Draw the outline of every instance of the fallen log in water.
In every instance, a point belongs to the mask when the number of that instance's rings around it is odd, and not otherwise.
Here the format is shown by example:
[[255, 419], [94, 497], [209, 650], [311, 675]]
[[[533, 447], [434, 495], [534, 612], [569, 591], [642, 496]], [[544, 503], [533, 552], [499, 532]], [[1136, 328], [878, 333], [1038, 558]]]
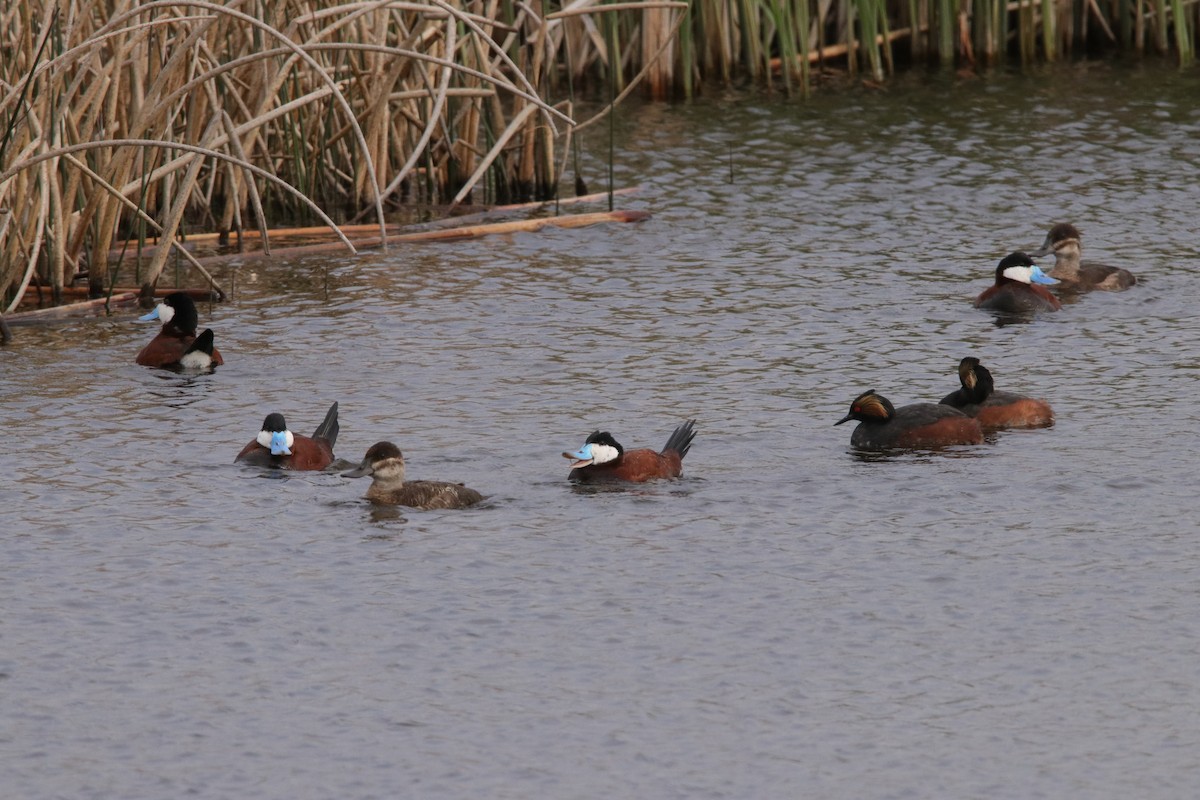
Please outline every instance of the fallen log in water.
[[[384, 227], [391, 242], [391, 236], [448, 228], [461, 227], [498, 216], [589, 202], [600, 202], [608, 199], [610, 193], [604, 192], [576, 196], [555, 201], [534, 201], [523, 203], [486, 207], [481, 211], [449, 216], [422, 223], [410, 224], [389, 224]], [[249, 229], [240, 233], [232, 232], [228, 234], [212, 233], [189, 234], [186, 238], [188, 244], [210, 243], [218, 241], [223, 235], [249, 242], [259, 241], [262, 237], [258, 229]], [[331, 234], [328, 226], [302, 227], [271, 229], [266, 232], [269, 239], [293, 237], [327, 237]], [[359, 234], [377, 234], [381, 227], [376, 223], [342, 225], [338, 227], [349, 236]], [[636, 193], [640, 187], [631, 187], [612, 191], [613, 196]], [[364, 242], [374, 240], [377, 244], [380, 238], [376, 235], [369, 238], [351, 239], [356, 249]], [[111, 258], [116, 258], [120, 252], [120, 248], [114, 248]], [[157, 245], [151, 245], [142, 252], [151, 253]]]
[[[113, 295], [130, 293], [139, 294], [151, 293], [152, 297], [162, 297], [177, 292], [185, 293], [193, 299], [208, 302], [217, 302], [224, 298], [217, 292], [208, 288], [177, 288], [166, 286], [152, 287], [117, 287], [112, 290]], [[60, 289], [60, 296], [64, 298], [85, 299], [92, 299], [90, 293], [90, 286], [65, 286]], [[21, 305], [27, 306], [41, 302], [45, 298], [39, 298], [38, 287], [32, 286], [26, 290]], [[44, 291], [49, 292], [48, 287], [40, 287]]]
[[[447, 241], [501, 234], [538, 231], [548, 227], [573, 228], [611, 222], [626, 223], [643, 221], [651, 216], [648, 211], [617, 210], [461, 226], [462, 218], [440, 221], [451, 226], [391, 235], [387, 236], [387, 244], [429, 241]], [[136, 301], [143, 290], [128, 288], [114, 290], [112, 297], [10, 314], [5, 319], [11, 324], [65, 317], [93, 310], [108, 303], [121, 304]], [[269, 256], [259, 251], [214, 255], [196, 259], [196, 263], [205, 265], [227, 261], [304, 255], [345, 250], [343, 241], [330, 241], [273, 250]], [[174, 291], [184, 291], [196, 299], [212, 300], [215, 293], [209, 289], [194, 289], [180, 290], [158, 287], [153, 290], [155, 296], [163, 296]], [[355, 248], [362, 249], [380, 246], [379, 238], [375, 236], [352, 242]], [[87, 296], [88, 287], [62, 287], [63, 297]], [[316, 228], [312, 232], [328, 233], [328, 228]], [[362, 226], [375, 232], [379, 226]], [[215, 299], [223, 299], [224, 294], [217, 294]], [[533, 207], [546, 204], [528, 204]]]
[[[520, 232], [535, 232], [547, 227], [575, 228], [608, 222], [639, 222], [650, 217], [649, 212], [626, 210], [608, 212], [600, 212], [463, 226], [388, 235], [387, 244], [429, 241], [445, 241], [499, 234], [508, 234]], [[331, 241], [286, 248], [274, 248], [269, 257], [260, 252], [247, 252], [226, 254], [203, 257], [197, 260], [206, 265], [217, 264], [227, 261], [286, 256], [296, 256], [344, 250], [344, 244], [339, 241]], [[360, 250], [379, 246], [378, 237], [351, 241], [355, 247]]]
[[86, 301], [47, 308], [30, 310], [6, 315], [5, 320], [11, 325], [30, 323], [79, 315], [85, 312], [97, 311], [109, 304], [123, 304], [137, 302], [139, 294], [136, 290]]

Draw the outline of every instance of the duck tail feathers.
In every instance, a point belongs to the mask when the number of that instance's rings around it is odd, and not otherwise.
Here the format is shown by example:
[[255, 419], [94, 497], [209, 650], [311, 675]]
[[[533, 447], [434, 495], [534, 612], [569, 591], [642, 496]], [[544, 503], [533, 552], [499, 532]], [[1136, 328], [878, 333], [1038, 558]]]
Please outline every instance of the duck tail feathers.
[[323, 421], [314, 433], [312, 438], [317, 439], [323, 439], [329, 442], [330, 447], [334, 447], [339, 432], [338, 413], [338, 403], [334, 402], [328, 411]]
[[211, 329], [207, 328], [198, 335], [185, 351], [184, 355], [196, 352], [200, 352], [212, 357], [214, 348], [214, 335]]
[[671, 451], [677, 452], [682, 459], [688, 452], [695, 435], [695, 419], [691, 419], [680, 425], [673, 431], [666, 444], [663, 450], [664, 453]]

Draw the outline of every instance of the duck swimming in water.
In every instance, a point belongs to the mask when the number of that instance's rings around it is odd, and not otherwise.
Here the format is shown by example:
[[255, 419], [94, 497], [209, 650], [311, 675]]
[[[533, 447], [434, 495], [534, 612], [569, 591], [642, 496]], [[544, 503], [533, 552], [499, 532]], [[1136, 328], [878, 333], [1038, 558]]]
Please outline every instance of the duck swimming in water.
[[584, 445], [576, 452], [564, 452], [563, 456], [573, 461], [570, 467], [568, 479], [581, 483], [642, 482], [658, 478], [675, 479], [682, 475], [682, 461], [688, 452], [695, 435], [695, 419], [678, 426], [670, 436], [662, 451], [658, 452], [648, 448], [626, 450], [606, 431], [595, 431], [587, 437]]
[[1047, 274], [1060, 281], [1062, 290], [1078, 293], [1083, 293], [1095, 290], [1110, 291], [1123, 291], [1137, 284], [1137, 278], [1127, 269], [1093, 262], [1082, 262], [1081, 235], [1076, 227], [1068, 223], [1059, 223], [1051, 227], [1041, 247], [1029, 254], [1035, 258], [1053, 253], [1055, 257], [1055, 267]]
[[198, 325], [198, 314], [195, 303], [190, 296], [183, 292], [175, 292], [168, 295], [150, 312], [140, 317], [140, 321], [161, 320], [163, 324], [158, 334], [136, 356], [135, 363], [145, 366], [192, 369], [201, 369], [225, 363], [220, 353], [213, 345], [213, 334], [208, 328], [199, 338], [196, 332]]
[[1054, 424], [1053, 410], [1046, 401], [1004, 391], [995, 391], [993, 378], [989, 370], [976, 357], [964, 357], [958, 367], [961, 388], [943, 398], [939, 404], [955, 408], [976, 419], [985, 431], [1007, 428], [1028, 428], [1047, 427]]
[[248, 443], [234, 460], [250, 465], [293, 470], [323, 470], [334, 462], [333, 448], [339, 432], [338, 405], [335, 401], [328, 411], [323, 421], [311, 437], [295, 435], [288, 429], [284, 416], [276, 411], [265, 418], [262, 429], [254, 440]]
[[342, 473], [343, 477], [357, 478], [370, 475], [373, 479], [365, 497], [376, 504], [399, 505], [422, 509], [447, 509], [464, 508], [481, 502], [484, 498], [479, 492], [457, 483], [430, 480], [406, 481], [404, 458], [399, 448], [391, 442], [383, 441], [370, 446], [358, 468]]
[[1037, 311], [1055, 311], [1061, 308], [1061, 302], [1043, 286], [1059, 282], [1044, 273], [1026, 253], [1014, 252], [1000, 261], [996, 268], [994, 285], [980, 294], [974, 302], [974, 307], [1010, 314], [1022, 314]]
[[862, 450], [915, 449], [935, 448], [963, 444], [979, 444], [984, 441], [982, 429], [976, 420], [949, 406], [930, 403], [914, 403], [897, 408], [886, 398], [871, 390], [861, 394], [852, 402], [849, 413], [834, 425], [839, 425], [852, 420], [860, 421], [851, 436], [852, 447]]

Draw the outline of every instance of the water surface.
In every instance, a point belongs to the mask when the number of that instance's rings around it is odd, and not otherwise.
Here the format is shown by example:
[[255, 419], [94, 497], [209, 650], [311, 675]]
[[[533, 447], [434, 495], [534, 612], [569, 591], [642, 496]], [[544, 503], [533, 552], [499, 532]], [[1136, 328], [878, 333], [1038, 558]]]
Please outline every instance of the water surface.
[[[1194, 392], [1198, 329], [1193, 312], [1200, 128], [1195, 76], [1094, 66], [966, 81], [905, 79], [888, 88], [794, 102], [729, 94], [678, 107], [630, 107], [619, 120], [617, 182], [642, 188], [619, 204], [652, 212], [650, 221], [239, 266], [233, 301], [200, 309], [228, 362], [213, 375], [183, 376], [134, 366], [133, 355], [154, 332], [128, 314], [20, 330], [0, 355], [4, 436], [0, 523], [6, 556], [0, 620], [0, 759], [12, 797], [462, 798], [1187, 797], [1200, 790]], [[1053, 429], [1002, 433], [983, 446], [869, 459], [849, 451], [850, 426], [833, 427], [857, 393], [874, 388], [898, 403], [935, 400], [956, 387], [959, 358], [980, 356], [1001, 387], [1047, 398], [1058, 413]], [[271, 476], [230, 463], [273, 409], [308, 434], [335, 399], [342, 409], [338, 456], [355, 463], [372, 442], [389, 438], [405, 449], [411, 477], [462, 481], [490, 496], [484, 507], [460, 512], [374, 509], [360, 499], [366, 485], [329, 473]], [[1143, 282], [1125, 295], [1092, 295], [1027, 323], [1003, 325], [970, 305], [1007, 251], [1039, 245], [1051, 223], [1067, 219], [1083, 229], [1085, 256], [1129, 267]], [[602, 426], [628, 446], [660, 446], [682, 419], [700, 420], [683, 481], [589, 493], [569, 487], [562, 453]], [[595, 190], [606, 167], [585, 155], [585, 175]], [[607, 149], [597, 129], [584, 149]]]

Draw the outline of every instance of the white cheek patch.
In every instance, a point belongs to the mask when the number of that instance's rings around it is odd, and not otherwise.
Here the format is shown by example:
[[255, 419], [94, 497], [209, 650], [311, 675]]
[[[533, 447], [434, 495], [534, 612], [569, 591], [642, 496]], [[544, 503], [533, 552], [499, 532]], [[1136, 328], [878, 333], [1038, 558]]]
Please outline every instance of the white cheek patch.
[[1031, 284], [1031, 278], [1032, 272], [1031, 268], [1023, 266], [1015, 266], [1004, 269], [1003, 276], [1006, 278], [1027, 284]]
[[169, 323], [175, 314], [174, 308], [164, 303], [157, 304], [156, 310], [159, 319], [165, 324]]
[[[256, 441], [265, 448], [272, 449], [273, 440], [275, 433], [263, 430], [256, 436]], [[294, 443], [294, 437], [290, 430], [284, 432], [287, 450], [291, 450]]]
[[615, 460], [619, 455], [619, 451], [615, 448], [607, 445], [599, 444], [592, 444], [591, 449], [592, 463], [597, 465], [607, 463]]

